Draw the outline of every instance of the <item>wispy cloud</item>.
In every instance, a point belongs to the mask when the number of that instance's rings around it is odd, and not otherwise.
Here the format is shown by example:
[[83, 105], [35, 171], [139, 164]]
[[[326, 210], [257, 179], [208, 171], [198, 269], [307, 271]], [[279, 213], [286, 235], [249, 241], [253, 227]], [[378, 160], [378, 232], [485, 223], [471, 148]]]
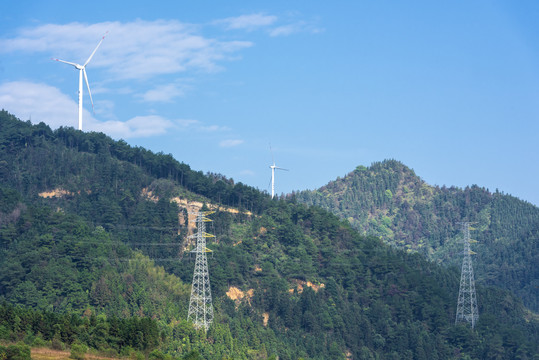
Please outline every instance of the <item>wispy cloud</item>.
[[277, 27], [269, 31], [270, 36], [274, 37], [279, 36], [286, 36], [299, 31], [299, 27], [295, 24], [291, 24], [289, 25], [285, 25]]
[[254, 171], [247, 169], [240, 171], [240, 175], [250, 176], [254, 176], [257, 174]]
[[229, 131], [230, 129], [230, 128], [226, 126], [214, 125], [209, 125], [207, 126], [201, 126], [199, 129], [200, 131], [205, 132], [216, 132]]
[[243, 15], [235, 17], [231, 17], [214, 21], [214, 24], [223, 25], [226, 30], [241, 30], [252, 31], [262, 29], [271, 37], [286, 36], [296, 33], [310, 33], [314, 34], [324, 31], [315, 25], [315, 21], [297, 20], [297, 14], [292, 13], [285, 16], [284, 19], [273, 15], [267, 15], [260, 13], [253, 14]]
[[312, 24], [304, 21], [298, 21], [293, 23], [278, 26], [269, 30], [269, 34], [271, 37], [286, 36], [296, 33], [309, 33], [314, 34], [322, 32], [324, 30]]
[[229, 127], [220, 125], [212, 124], [208, 125], [198, 120], [188, 119], [179, 119], [174, 121], [176, 125], [177, 123], [177, 128], [184, 130], [189, 130], [204, 133], [218, 133], [227, 132], [231, 130]]
[[215, 21], [214, 23], [224, 25], [226, 29], [241, 29], [251, 31], [261, 27], [265, 27], [271, 25], [277, 21], [277, 17], [270, 15], [259, 14], [255, 14], [243, 15], [236, 17], [231, 17]]
[[171, 102], [175, 98], [183, 96], [184, 92], [183, 88], [176, 84], [164, 84], [166, 85], [161, 85], [147, 91], [143, 94], [139, 95], [144, 101], [149, 102]]
[[242, 144], [245, 141], [238, 139], [227, 139], [229, 140], [224, 140], [219, 143], [219, 146], [225, 148], [234, 147]]
[[191, 70], [200, 70], [210, 72], [219, 70], [221, 61], [236, 59], [239, 51], [254, 45], [248, 41], [221, 41], [200, 35], [198, 27], [173, 20], [163, 20], [149, 21], [137, 20], [132, 22], [105, 22], [93, 24], [86, 24], [77, 22], [66, 24], [50, 24], [29, 28], [21, 28], [15, 37], [0, 39], [0, 53], [25, 52], [31, 53], [44, 52], [49, 56], [56, 57], [69, 61], [83, 63], [106, 31], [109, 32], [89, 66], [106, 68], [116, 79], [141, 79], [164, 74], [171, 74]]
[[174, 122], [182, 128], [190, 128], [194, 126], [200, 126], [200, 121], [192, 119], [179, 119]]
[[[116, 121], [110, 121], [91, 124], [90, 123], [89, 130], [96, 129], [93, 131], [101, 131], [114, 137], [133, 138], [147, 137], [164, 134], [169, 129], [174, 127], [174, 122], [157, 115], [149, 115], [147, 116], [137, 116], [124, 122]], [[115, 135], [121, 135], [119, 136], [113, 136]]]

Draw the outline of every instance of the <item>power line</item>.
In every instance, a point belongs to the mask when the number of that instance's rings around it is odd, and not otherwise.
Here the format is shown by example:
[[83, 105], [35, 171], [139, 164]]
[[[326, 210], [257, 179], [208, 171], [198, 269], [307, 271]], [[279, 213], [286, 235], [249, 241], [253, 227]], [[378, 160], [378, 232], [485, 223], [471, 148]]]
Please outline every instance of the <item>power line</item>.
[[151, 226], [131, 225], [113, 225], [112, 227], [119, 229], [133, 229], [154, 230], [172, 230], [179, 231], [181, 227], [177, 226]]

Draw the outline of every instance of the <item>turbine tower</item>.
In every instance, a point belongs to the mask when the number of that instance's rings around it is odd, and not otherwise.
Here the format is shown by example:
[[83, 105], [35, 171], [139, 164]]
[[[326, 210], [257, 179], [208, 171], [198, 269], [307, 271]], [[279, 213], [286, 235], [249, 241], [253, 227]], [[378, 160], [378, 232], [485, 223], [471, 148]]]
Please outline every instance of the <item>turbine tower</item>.
[[211, 221], [206, 216], [213, 213], [213, 211], [201, 211], [196, 213], [190, 213], [196, 216], [195, 222], [197, 225], [197, 233], [190, 236], [190, 238], [196, 238], [196, 248], [192, 251], [196, 253], [196, 257], [188, 315], [188, 319], [194, 323], [195, 328], [200, 329], [208, 330], [213, 320], [213, 310], [209, 276], [206, 253], [212, 251], [206, 248], [206, 238], [214, 237], [214, 235], [206, 233], [205, 228], [205, 223]]
[[74, 66], [79, 72], [78, 106], [78, 129], [82, 131], [82, 117], [83, 95], [83, 74], [86, 83], [90, 98], [93, 110], [93, 102], [89, 85], [87, 75], [85, 70], [86, 66], [90, 61], [101, 44], [105, 38], [106, 34], [105, 34], [100, 41], [85, 63], [82, 65], [75, 63], [62, 60], [55, 58], [53, 60]]
[[473, 330], [479, 317], [478, 311], [474, 277], [471, 256], [476, 253], [470, 250], [470, 243], [478, 242], [470, 239], [470, 222], [461, 222], [461, 227], [463, 235], [464, 249], [461, 276], [455, 324], [459, 322], [469, 322]]
[[272, 150], [270, 145], [270, 150], [272, 154], [272, 162], [273, 164], [268, 167], [270, 167], [272, 172], [271, 175], [271, 198], [273, 199], [275, 195], [275, 171], [276, 169], [280, 170], [289, 171], [288, 169], [281, 168], [276, 166], [275, 163]]

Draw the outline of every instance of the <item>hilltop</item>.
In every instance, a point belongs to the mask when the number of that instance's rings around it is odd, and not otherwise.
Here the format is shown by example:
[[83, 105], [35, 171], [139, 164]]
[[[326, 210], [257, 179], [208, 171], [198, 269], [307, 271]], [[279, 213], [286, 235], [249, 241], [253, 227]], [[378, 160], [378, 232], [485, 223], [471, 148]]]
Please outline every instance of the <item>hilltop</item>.
[[497, 286], [511, 290], [521, 298], [527, 306], [537, 312], [539, 308], [539, 208], [529, 203], [498, 191], [493, 193], [476, 185], [464, 188], [431, 186], [424, 181], [405, 165], [395, 160], [387, 160], [382, 162], [373, 163], [370, 167], [360, 166], [344, 177], [331, 182], [317, 190], [297, 192], [295, 196], [298, 202], [322, 207], [349, 221], [360, 233], [378, 236], [386, 243], [409, 252], [419, 252], [439, 264], [458, 266], [461, 259], [461, 238], [459, 222], [469, 221], [474, 223], [471, 235], [478, 243], [474, 244], [476, 276], [480, 283]]

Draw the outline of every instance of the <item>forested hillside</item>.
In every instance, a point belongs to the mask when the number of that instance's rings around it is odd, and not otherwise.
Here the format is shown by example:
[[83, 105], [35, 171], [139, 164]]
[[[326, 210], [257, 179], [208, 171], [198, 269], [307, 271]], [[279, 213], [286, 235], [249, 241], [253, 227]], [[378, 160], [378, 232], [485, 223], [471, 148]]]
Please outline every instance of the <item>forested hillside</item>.
[[[0, 112], [0, 269], [0, 338], [5, 341], [72, 349], [94, 348], [113, 356], [124, 355], [134, 358], [235, 359], [388, 359], [531, 358], [539, 352], [539, 323], [511, 293], [494, 287], [478, 285], [480, 319], [474, 331], [464, 325], [454, 326], [459, 277], [458, 267], [441, 267], [417, 255], [388, 246], [375, 237], [360, 235], [349, 223], [318, 207], [309, 207], [291, 200], [271, 200], [267, 194], [217, 174], [202, 174], [164, 154], [156, 154], [98, 134], [62, 128], [52, 131], [45, 125], [25, 124], [4, 111]], [[196, 331], [186, 319], [189, 293], [194, 264], [189, 252], [188, 208], [215, 209], [208, 231], [216, 235], [209, 263], [215, 318], [208, 332]]]
[[429, 186], [406, 166], [396, 160], [387, 160], [368, 167], [360, 166], [343, 178], [338, 179], [315, 191], [303, 191], [295, 194], [297, 201], [322, 207], [346, 219], [363, 234], [378, 236], [385, 242], [408, 251], [416, 251], [443, 265], [458, 265], [461, 259], [462, 246], [459, 221], [473, 221], [471, 237], [479, 242], [473, 245], [475, 275], [480, 284], [493, 285], [508, 289], [519, 296], [529, 308], [539, 312], [539, 233], [539, 208], [529, 203], [497, 191], [493, 193], [476, 185], [464, 188]]

